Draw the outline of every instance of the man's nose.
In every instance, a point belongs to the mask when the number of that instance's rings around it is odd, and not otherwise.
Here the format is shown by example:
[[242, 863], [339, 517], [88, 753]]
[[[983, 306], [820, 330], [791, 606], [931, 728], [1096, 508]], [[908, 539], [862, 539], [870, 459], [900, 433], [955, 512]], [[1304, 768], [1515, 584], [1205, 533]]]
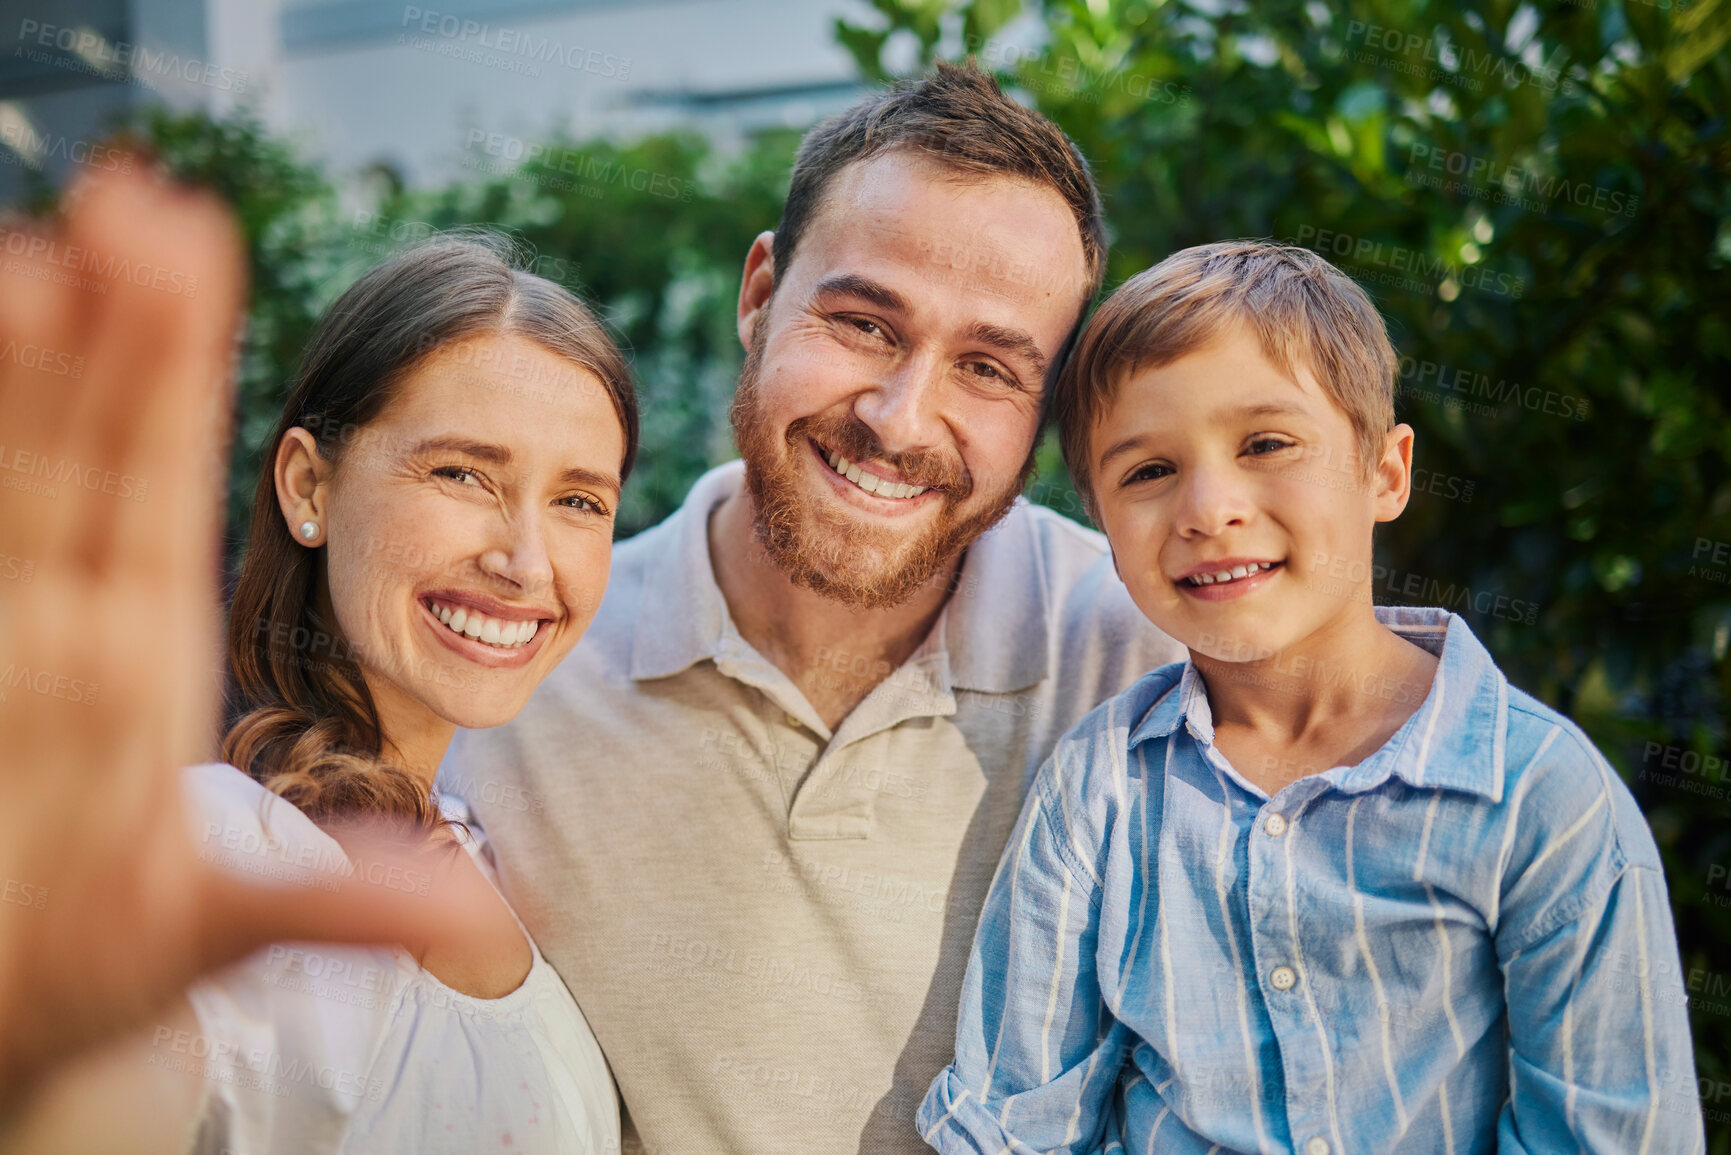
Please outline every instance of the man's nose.
[[940, 409], [947, 363], [935, 353], [917, 351], [904, 358], [857, 397], [853, 406], [855, 415], [872, 429], [886, 453], [894, 454], [929, 449], [942, 443], [944, 426]]

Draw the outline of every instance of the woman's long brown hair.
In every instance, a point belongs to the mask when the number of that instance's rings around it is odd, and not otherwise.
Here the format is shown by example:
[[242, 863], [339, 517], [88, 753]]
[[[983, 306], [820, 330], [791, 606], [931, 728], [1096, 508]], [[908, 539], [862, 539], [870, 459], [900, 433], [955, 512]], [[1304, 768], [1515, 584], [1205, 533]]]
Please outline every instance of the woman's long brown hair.
[[384, 735], [354, 649], [313, 604], [324, 553], [296, 542], [282, 516], [275, 489], [274, 458], [285, 434], [297, 425], [315, 435], [320, 455], [340, 467], [344, 451], [391, 402], [401, 381], [423, 358], [454, 341], [490, 334], [519, 334], [594, 374], [608, 392], [626, 437], [621, 480], [630, 472], [638, 442], [638, 409], [624, 358], [595, 315], [561, 286], [514, 267], [502, 238], [471, 235], [436, 238], [394, 257], [363, 276], [328, 308], [313, 333], [269, 445], [254, 496], [250, 534], [228, 617], [227, 638], [232, 685], [222, 756], [324, 826], [355, 816], [391, 815], [430, 830], [442, 824], [436, 807], [418, 780], [384, 756]]

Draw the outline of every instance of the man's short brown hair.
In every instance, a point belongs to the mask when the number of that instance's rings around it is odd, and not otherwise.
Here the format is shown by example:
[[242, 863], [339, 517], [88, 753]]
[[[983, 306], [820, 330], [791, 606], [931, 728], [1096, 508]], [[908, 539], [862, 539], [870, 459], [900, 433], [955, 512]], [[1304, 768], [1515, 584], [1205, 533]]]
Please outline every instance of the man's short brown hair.
[[774, 238], [774, 279], [779, 285], [785, 278], [805, 229], [820, 210], [827, 187], [847, 165], [902, 148], [926, 155], [963, 176], [1009, 175], [1055, 190], [1075, 215], [1085, 256], [1087, 283], [1079, 286], [1079, 309], [1097, 294], [1104, 272], [1106, 242], [1100, 198], [1088, 165], [1073, 142], [1049, 119], [1005, 96], [994, 79], [970, 60], [962, 66], [940, 62], [932, 73], [871, 96], [814, 127], [804, 136], [794, 163], [787, 200]]
[[1361, 470], [1367, 477], [1382, 456], [1385, 435], [1394, 426], [1393, 391], [1398, 361], [1380, 313], [1358, 285], [1324, 258], [1304, 248], [1259, 240], [1238, 240], [1195, 246], [1180, 251], [1124, 282], [1089, 320], [1057, 384], [1053, 403], [1065, 460], [1088, 511], [1097, 517], [1089, 453], [1090, 435], [1125, 379], [1139, 370], [1160, 368], [1202, 348], [1233, 326], [1242, 324], [1255, 336], [1266, 359], [1295, 382], [1299, 366], [1308, 369], [1355, 430]]

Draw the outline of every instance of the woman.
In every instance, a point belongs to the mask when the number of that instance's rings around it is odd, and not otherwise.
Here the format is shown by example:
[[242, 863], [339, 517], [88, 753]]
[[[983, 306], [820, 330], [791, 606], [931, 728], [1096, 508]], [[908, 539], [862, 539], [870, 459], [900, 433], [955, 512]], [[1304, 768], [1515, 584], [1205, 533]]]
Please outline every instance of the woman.
[[[306, 879], [334, 865], [404, 891], [487, 886], [491, 867], [455, 805], [440, 808], [431, 785], [454, 729], [507, 722], [583, 633], [606, 587], [615, 507], [637, 445], [637, 414], [624, 360], [593, 315], [563, 288], [511, 267], [493, 247], [473, 240], [437, 239], [369, 272], [333, 304], [312, 335], [256, 490], [248, 548], [230, 610], [228, 637], [234, 700], [221, 763], [190, 768], [186, 779], [201, 856], [257, 879]], [[604, 1152], [619, 1148], [616, 1097], [602, 1057], [576, 1004], [495, 890], [486, 928], [459, 947], [387, 949], [274, 945], [189, 989], [198, 1031], [157, 1030], [151, 1063], [201, 1073], [206, 1081], [195, 1151], [247, 1155], [269, 1152]], [[404, 819], [446, 850], [425, 873], [369, 864], [350, 831], [362, 820]]]

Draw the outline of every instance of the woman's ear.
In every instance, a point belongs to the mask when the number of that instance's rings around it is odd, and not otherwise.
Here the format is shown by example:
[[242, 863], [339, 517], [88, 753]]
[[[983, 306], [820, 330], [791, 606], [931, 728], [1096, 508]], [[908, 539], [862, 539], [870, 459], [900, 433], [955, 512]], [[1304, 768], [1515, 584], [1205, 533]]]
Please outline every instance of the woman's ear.
[[315, 437], [305, 428], [296, 426], [287, 430], [278, 444], [273, 469], [275, 487], [280, 509], [292, 537], [306, 547], [313, 548], [323, 544], [326, 538], [328, 485], [333, 466], [319, 454]]
[[1412, 474], [1412, 455], [1416, 436], [1410, 425], [1401, 422], [1386, 434], [1383, 453], [1373, 472], [1372, 485], [1375, 498], [1375, 521], [1380, 522], [1392, 521], [1399, 517], [1406, 507], [1410, 498]]

